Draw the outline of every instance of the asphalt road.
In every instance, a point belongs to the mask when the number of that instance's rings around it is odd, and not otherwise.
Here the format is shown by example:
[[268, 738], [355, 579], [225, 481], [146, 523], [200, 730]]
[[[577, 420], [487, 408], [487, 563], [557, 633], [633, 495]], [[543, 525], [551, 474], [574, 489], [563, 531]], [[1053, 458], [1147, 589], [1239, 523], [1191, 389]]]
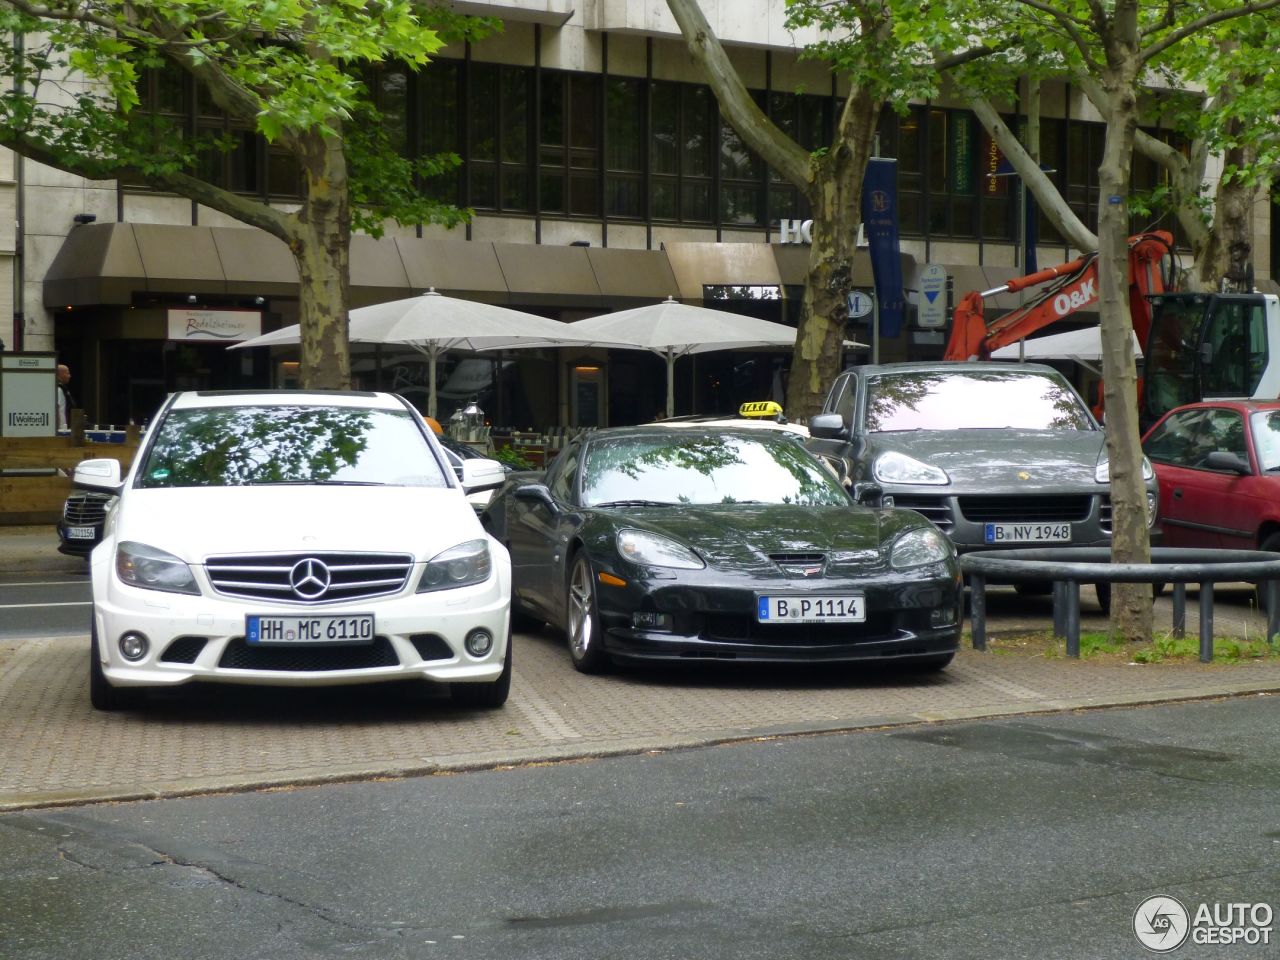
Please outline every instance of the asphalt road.
[[[1187, 905], [1267, 901], [1280, 914], [1280, 761], [1274, 696], [768, 740], [730, 746], [411, 779], [10, 814], [0, 818], [0, 953], [9, 960], [224, 958], [591, 958], [807, 958], [1132, 958], [1146, 955], [1132, 932], [1134, 909], [1151, 894], [1173, 895]], [[1277, 945], [1188, 945], [1172, 956], [1231, 959], [1276, 956]]]
[[85, 573], [56, 572], [29, 575], [11, 574], [0, 582], [0, 640], [33, 637], [63, 636], [88, 633], [91, 604], [91, 592], [86, 566]]

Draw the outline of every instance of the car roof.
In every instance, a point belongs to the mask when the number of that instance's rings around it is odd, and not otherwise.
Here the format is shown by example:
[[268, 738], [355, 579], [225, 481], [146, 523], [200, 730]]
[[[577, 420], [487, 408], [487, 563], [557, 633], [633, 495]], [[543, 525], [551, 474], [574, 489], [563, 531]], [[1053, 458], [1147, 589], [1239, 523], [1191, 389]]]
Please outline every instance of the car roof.
[[269, 390], [184, 391], [174, 395], [172, 409], [257, 406], [329, 406], [399, 410], [405, 409], [405, 403], [395, 394], [359, 391], [323, 390], [282, 390]]
[[1170, 414], [1189, 409], [1217, 408], [1226, 407], [1249, 412], [1280, 409], [1280, 400], [1265, 400], [1242, 398], [1221, 398], [1219, 399], [1210, 399], [1182, 405], [1171, 410]]
[[655, 438], [669, 443], [673, 435], [688, 439], [705, 438], [741, 437], [759, 441], [765, 440], [772, 442], [785, 439], [785, 431], [764, 430], [751, 426], [725, 426], [705, 424], [684, 424], [677, 432], [659, 423], [622, 427], [598, 428], [582, 435], [582, 440], [592, 442], [603, 439], [628, 438]]
[[909, 361], [874, 364], [864, 364], [847, 367], [844, 372], [852, 372], [862, 375], [877, 375], [895, 373], [935, 372], [1024, 372], [1038, 374], [1060, 375], [1058, 371], [1050, 365], [1031, 362], [989, 360], [987, 361]]

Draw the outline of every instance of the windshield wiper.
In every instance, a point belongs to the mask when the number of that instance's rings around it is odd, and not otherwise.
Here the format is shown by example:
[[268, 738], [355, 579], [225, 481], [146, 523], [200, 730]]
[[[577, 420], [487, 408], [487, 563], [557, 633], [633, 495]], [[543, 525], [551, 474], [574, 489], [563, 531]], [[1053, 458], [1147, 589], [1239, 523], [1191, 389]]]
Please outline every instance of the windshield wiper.
[[279, 485], [306, 485], [329, 486], [385, 486], [386, 484], [374, 481], [332, 480], [287, 480], [265, 481], [258, 482], [252, 485], [258, 486]]
[[678, 505], [672, 502], [641, 499], [630, 499], [626, 500], [620, 500], [597, 503], [592, 505], [595, 508], [634, 507], [661, 507]]

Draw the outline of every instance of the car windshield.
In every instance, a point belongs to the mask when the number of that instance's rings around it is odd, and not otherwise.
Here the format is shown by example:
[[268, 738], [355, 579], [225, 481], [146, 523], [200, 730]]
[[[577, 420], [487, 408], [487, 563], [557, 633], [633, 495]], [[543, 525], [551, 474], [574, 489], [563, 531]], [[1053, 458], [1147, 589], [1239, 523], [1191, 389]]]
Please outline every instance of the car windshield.
[[407, 411], [335, 406], [293, 405], [195, 407], [171, 410], [157, 429], [155, 439], [138, 474], [138, 487], [186, 487], [285, 484], [335, 484], [445, 487], [449, 484], [414, 418]]
[[1264, 472], [1280, 471], [1280, 410], [1266, 410], [1253, 413], [1250, 419], [1256, 452], [1260, 470]]
[[1081, 398], [1063, 378], [1026, 371], [960, 370], [905, 371], [877, 376], [869, 381], [865, 419], [867, 432], [980, 429], [1015, 429], [1073, 431], [1094, 429], [1093, 421]]
[[681, 430], [662, 434], [595, 439], [588, 445], [582, 475], [582, 502], [585, 506], [744, 503], [796, 504], [814, 506], [850, 504], [849, 497], [834, 475], [803, 447], [780, 436], [765, 433], [759, 438], [738, 434], [685, 436]]

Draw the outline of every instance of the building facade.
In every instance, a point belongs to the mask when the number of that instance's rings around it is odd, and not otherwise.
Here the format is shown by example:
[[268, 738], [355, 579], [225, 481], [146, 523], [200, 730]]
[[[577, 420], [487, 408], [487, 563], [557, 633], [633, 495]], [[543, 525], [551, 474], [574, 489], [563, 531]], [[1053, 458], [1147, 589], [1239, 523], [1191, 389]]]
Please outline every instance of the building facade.
[[[456, 8], [502, 18], [504, 30], [480, 42], [448, 47], [423, 71], [385, 67], [370, 78], [393, 139], [408, 153], [455, 152], [463, 162], [454, 172], [422, 185], [437, 197], [476, 210], [470, 223], [451, 230], [429, 225], [390, 228], [381, 239], [357, 236], [352, 249], [352, 306], [411, 296], [432, 287], [569, 321], [668, 297], [795, 324], [807, 261], [805, 197], [765, 166], [722, 118], [665, 5], [627, 0], [473, 0]], [[297, 274], [284, 244], [190, 201], [126, 183], [84, 181], [0, 152], [0, 256], [12, 262], [0, 284], [0, 306], [15, 317], [7, 349], [54, 351], [73, 368], [90, 423], [144, 422], [167, 392], [176, 389], [287, 385], [296, 367], [287, 349], [226, 351], [227, 342], [296, 322]], [[877, 344], [880, 360], [939, 357], [946, 330], [918, 322], [919, 277], [926, 264], [943, 264], [956, 293], [992, 287], [1025, 271], [1018, 189], [994, 144], [970, 112], [943, 99], [881, 118], [878, 153], [896, 161], [902, 252], [909, 307], [903, 331]], [[663, 403], [662, 361], [640, 352], [565, 349], [449, 357], [442, 380], [442, 411], [476, 398], [497, 423], [519, 428], [647, 421]], [[799, 56], [809, 37], [786, 31], [784, 0], [703, 0], [703, 9], [749, 89], [773, 120], [808, 149], [828, 145], [844, 89], [823, 64]], [[298, 194], [298, 175], [288, 158], [202, 103], [180, 76], [156, 73], [144, 92], [144, 106], [188, 130], [225, 132], [242, 143], [206, 173], [220, 184], [287, 206]], [[1095, 224], [1103, 125], [1078, 90], [1051, 84], [1042, 95], [1041, 158], [1085, 223]], [[753, 351], [703, 355], [678, 362], [677, 402], [681, 412], [722, 412], [777, 393], [785, 372], [786, 352]], [[412, 352], [357, 348], [353, 352], [358, 383], [421, 395], [426, 367]], [[1042, 267], [1075, 256], [1043, 222], [1034, 254]], [[1259, 206], [1257, 250], [1268, 250], [1269, 205]], [[1155, 185], [1158, 171], [1136, 159], [1135, 185]], [[859, 258], [854, 282], [870, 291], [871, 267]], [[851, 323], [849, 337], [869, 341], [869, 318]]]

